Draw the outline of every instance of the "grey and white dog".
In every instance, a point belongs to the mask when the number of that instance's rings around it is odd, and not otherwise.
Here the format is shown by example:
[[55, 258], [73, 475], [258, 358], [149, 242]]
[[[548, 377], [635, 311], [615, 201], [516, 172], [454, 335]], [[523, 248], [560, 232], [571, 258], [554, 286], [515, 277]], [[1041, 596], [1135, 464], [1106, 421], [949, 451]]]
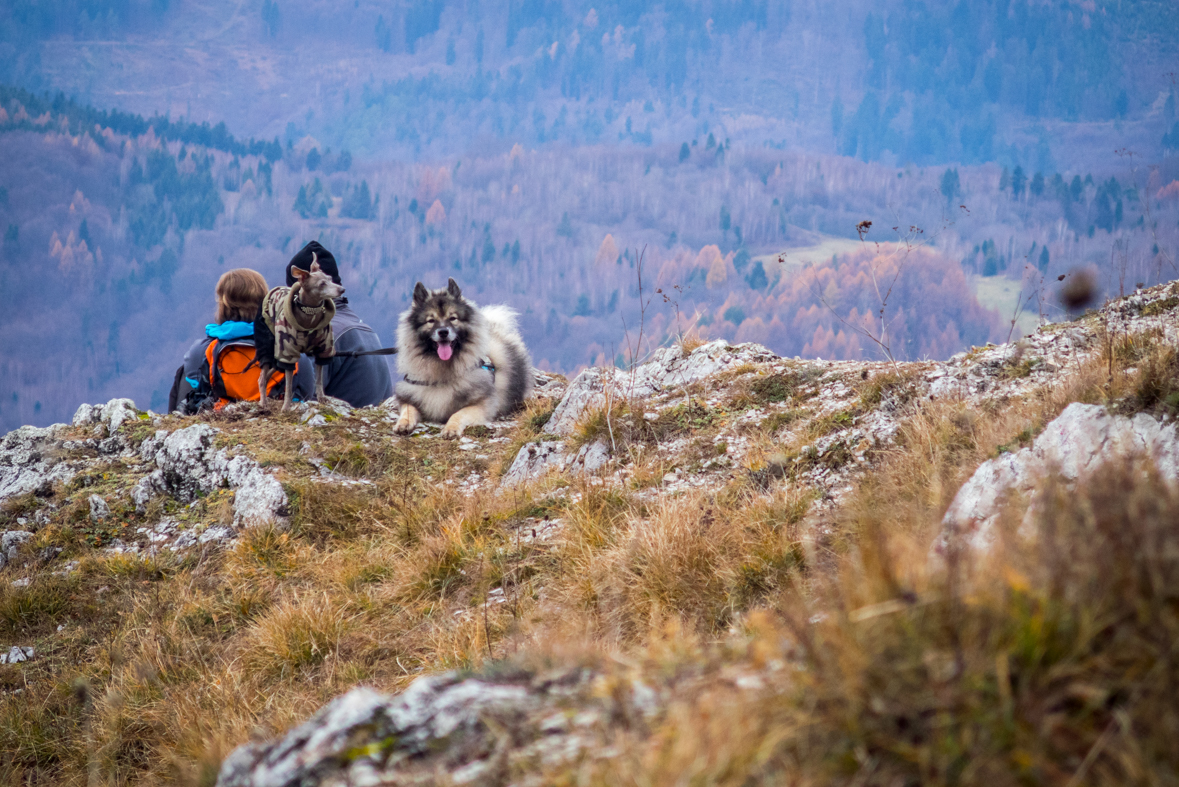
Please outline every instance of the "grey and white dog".
[[409, 435], [421, 420], [445, 424], [441, 436], [451, 438], [459, 437], [467, 426], [481, 424], [519, 409], [533, 388], [532, 362], [516, 327], [516, 312], [504, 305], [481, 308], [463, 296], [453, 277], [446, 288], [432, 291], [419, 282], [415, 286], [411, 307], [400, 316], [398, 331], [398, 369], [406, 377], [394, 390], [401, 408], [394, 432]]

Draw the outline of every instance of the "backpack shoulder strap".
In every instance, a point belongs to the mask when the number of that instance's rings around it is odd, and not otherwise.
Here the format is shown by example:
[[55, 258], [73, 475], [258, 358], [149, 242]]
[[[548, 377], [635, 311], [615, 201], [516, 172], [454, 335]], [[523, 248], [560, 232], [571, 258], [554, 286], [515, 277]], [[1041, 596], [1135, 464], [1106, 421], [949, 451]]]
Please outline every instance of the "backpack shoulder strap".
[[175, 412], [179, 404], [180, 385], [184, 378], [184, 364], [177, 369], [169, 394], [168, 403], [168, 414]]

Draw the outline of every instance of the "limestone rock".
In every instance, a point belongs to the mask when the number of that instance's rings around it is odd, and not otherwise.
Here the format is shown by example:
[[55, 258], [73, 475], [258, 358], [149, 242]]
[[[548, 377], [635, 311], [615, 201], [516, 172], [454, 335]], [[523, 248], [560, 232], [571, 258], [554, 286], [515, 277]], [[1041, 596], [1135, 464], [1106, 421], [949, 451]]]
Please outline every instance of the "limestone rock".
[[699, 346], [686, 356], [679, 345], [658, 349], [652, 356], [652, 360], [639, 366], [635, 371], [633, 384], [628, 380], [624, 383], [629, 389], [626, 393], [635, 396], [648, 396], [671, 389], [677, 389], [713, 376], [728, 368], [734, 368], [744, 363], [762, 363], [778, 358], [773, 352], [761, 345], [750, 343], [731, 345], [722, 338]]
[[616, 393], [619, 389], [621, 372], [615, 369], [594, 367], [584, 370], [570, 383], [561, 400], [546, 424], [544, 431], [550, 434], [565, 436], [571, 435], [577, 423], [587, 410], [604, 407], [607, 400], [607, 392]]
[[288, 498], [281, 484], [274, 476], [264, 472], [254, 460], [244, 456], [237, 456], [227, 462], [225, 476], [227, 484], [235, 491], [234, 503], [235, 521], [236, 526], [251, 527], [282, 519], [286, 515]]
[[91, 494], [88, 500], [90, 511], [89, 515], [92, 522], [97, 523], [102, 521], [111, 515], [109, 507], [103, 498], [96, 494]]
[[608, 463], [610, 456], [609, 450], [604, 442], [596, 441], [581, 447], [566, 467], [565, 470], [586, 473], [594, 473], [603, 467]]
[[90, 425], [96, 423], [100, 420], [102, 406], [83, 403], [77, 409], [72, 419], [72, 425], [76, 427], [81, 427]]
[[[416, 679], [400, 696], [388, 697], [367, 688], [357, 688], [339, 697], [277, 741], [240, 746], [221, 764], [217, 787], [273, 787], [335, 785], [435, 783], [430, 777], [444, 771], [454, 783], [498, 783], [512, 755], [545, 760], [575, 758], [592, 740], [583, 730], [608, 716], [592, 707], [597, 700], [582, 696], [574, 723], [565, 722], [561, 711], [569, 699], [589, 685], [592, 676], [578, 671], [553, 679], [527, 677], [499, 678], [461, 678], [454, 672]], [[647, 715], [639, 700], [650, 705], [658, 700], [649, 693], [629, 698], [624, 713]]]
[[147, 505], [150, 501], [155, 491], [151, 476], [146, 476], [139, 480], [131, 490], [130, 494], [132, 501], [135, 505], [137, 513], [142, 514], [146, 513]]
[[570, 454], [562, 441], [540, 441], [527, 444], [521, 448], [505, 475], [501, 484], [508, 486], [512, 486], [538, 479], [551, 470], [576, 473], [594, 473], [607, 464], [610, 458], [607, 446], [599, 440], [583, 446], [574, 454]]
[[114, 435], [125, 422], [138, 419], [138, 413], [133, 400], [126, 398], [115, 398], [104, 404], [83, 404], [78, 407], [72, 419], [72, 426], [81, 427], [100, 424], [106, 427], [106, 435]]
[[198, 491], [212, 492], [224, 478], [211, 467], [207, 455], [212, 451], [213, 439], [217, 432], [214, 427], [202, 423], [175, 431], [166, 437], [154, 457], [157, 466], [161, 472], [166, 491], [183, 502], [190, 502], [195, 499]]
[[65, 425], [57, 424], [43, 428], [23, 426], [0, 438], [0, 501], [31, 492], [48, 493], [56, 482], [67, 483], [76, 472], [71, 464], [57, 459], [53, 450], [60, 444], [59, 436]]
[[657, 350], [649, 361], [629, 371], [612, 368], [587, 368], [571, 382], [545, 428], [546, 433], [564, 436], [570, 435], [586, 410], [604, 407], [609, 395], [624, 400], [635, 397], [646, 397], [706, 379], [728, 368], [735, 368], [744, 363], [763, 363], [778, 358], [773, 352], [760, 345], [749, 343], [734, 346], [721, 339], [703, 345], [685, 355], [679, 345]]
[[539, 478], [551, 469], [563, 469], [568, 457], [563, 441], [539, 441], [526, 444], [519, 451], [502, 480], [503, 485], [512, 486]]
[[12, 646], [7, 652], [0, 653], [0, 664], [15, 664], [24, 662], [32, 658], [35, 654], [35, 649], [31, 647]]
[[[246, 456], [230, 457], [225, 450], [213, 447], [217, 430], [208, 424], [197, 424], [172, 433], [163, 439], [155, 455], [157, 470], [149, 484], [185, 502], [193, 501], [199, 492], [207, 494], [226, 487], [234, 490], [235, 526], [252, 526], [278, 520], [285, 516], [288, 500], [280, 482], [270, 474], [265, 473], [255, 461]], [[150, 496], [146, 488], [137, 494], [136, 502]]]
[[33, 534], [31, 532], [18, 530], [4, 532], [0, 537], [0, 568], [3, 568], [8, 563], [17, 559], [20, 545], [32, 538]]
[[125, 422], [137, 420], [138, 415], [134, 401], [127, 398], [119, 398], [111, 400], [102, 407], [100, 418], [101, 422], [107, 427], [108, 434], [114, 435]]
[[949, 538], [961, 537], [973, 548], [986, 549], [994, 539], [994, 528], [1006, 499], [1013, 494], [1026, 496], [1033, 507], [1036, 487], [1048, 474], [1055, 473], [1068, 483], [1083, 480], [1107, 461], [1119, 458], [1150, 458], [1163, 478], [1179, 483], [1179, 435], [1174, 424], [1164, 425], [1149, 415], [1141, 413], [1132, 418], [1112, 415], [1102, 406], [1074, 403], [1066, 408], [1036, 439], [1031, 447], [984, 462], [957, 493], [943, 520], [944, 533], [935, 548], [944, 549]]

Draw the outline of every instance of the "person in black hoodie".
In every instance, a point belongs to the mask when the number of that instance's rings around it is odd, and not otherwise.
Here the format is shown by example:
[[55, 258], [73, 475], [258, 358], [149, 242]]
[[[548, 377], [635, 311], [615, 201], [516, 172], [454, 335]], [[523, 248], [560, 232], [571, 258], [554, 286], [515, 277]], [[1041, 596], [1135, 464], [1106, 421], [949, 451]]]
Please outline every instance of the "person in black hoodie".
[[[337, 355], [325, 367], [324, 390], [326, 395], [341, 399], [355, 408], [379, 404], [393, 395], [392, 376], [385, 356], [342, 357]], [[336, 353], [374, 350], [383, 347], [380, 338], [351, 308], [346, 297], [335, 299], [336, 313], [331, 324], [335, 339]], [[321, 270], [328, 274], [337, 284], [341, 283], [337, 263], [333, 255], [317, 241], [312, 240], [293, 256], [286, 268], [286, 285], [293, 286], [295, 279], [290, 271], [294, 267], [309, 271], [314, 254]], [[305, 357], [299, 364], [311, 368], [312, 360]]]

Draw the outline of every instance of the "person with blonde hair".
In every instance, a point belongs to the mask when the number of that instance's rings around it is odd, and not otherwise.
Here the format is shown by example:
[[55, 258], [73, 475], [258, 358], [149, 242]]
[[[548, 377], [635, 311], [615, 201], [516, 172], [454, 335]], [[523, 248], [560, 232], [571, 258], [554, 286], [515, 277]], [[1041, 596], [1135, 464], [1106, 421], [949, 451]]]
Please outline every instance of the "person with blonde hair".
[[[264, 277], [252, 269], [241, 268], [228, 271], [219, 278], [215, 290], [215, 322], [205, 325], [205, 336], [193, 343], [184, 356], [184, 365], [177, 370], [169, 400], [169, 413], [179, 409], [185, 414], [191, 414], [200, 408], [201, 403], [209, 397], [208, 348], [214, 341], [219, 342], [223, 346], [238, 345], [252, 357], [255, 319], [269, 288]], [[295, 394], [301, 400], [306, 400], [311, 391], [309, 371], [301, 363], [296, 375]], [[255, 365], [252, 378], [254, 399], [257, 392], [257, 373]]]

